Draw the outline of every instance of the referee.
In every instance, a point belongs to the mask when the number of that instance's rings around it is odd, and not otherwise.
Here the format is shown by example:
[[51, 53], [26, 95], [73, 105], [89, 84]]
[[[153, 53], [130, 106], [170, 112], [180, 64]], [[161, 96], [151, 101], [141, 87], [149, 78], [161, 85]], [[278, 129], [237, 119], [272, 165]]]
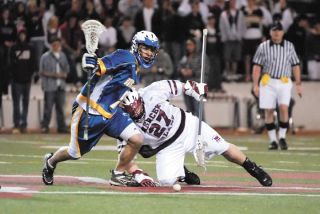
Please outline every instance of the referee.
[[292, 73], [294, 74], [297, 92], [300, 97], [302, 96], [301, 78], [300, 69], [300, 63], [292, 43], [283, 39], [284, 33], [281, 23], [277, 22], [272, 25], [270, 31], [271, 39], [261, 43], [258, 48], [253, 59], [253, 71], [252, 75], [254, 95], [259, 96], [259, 105], [261, 109], [264, 109], [265, 113], [265, 123], [270, 141], [269, 150], [277, 150], [278, 148], [276, 132], [276, 127], [274, 121], [274, 111], [277, 105], [279, 106], [280, 116], [278, 137], [281, 150], [287, 150], [288, 147], [286, 141], [286, 132], [289, 125], [289, 118], [288, 109], [291, 96], [292, 83], [291, 79]]

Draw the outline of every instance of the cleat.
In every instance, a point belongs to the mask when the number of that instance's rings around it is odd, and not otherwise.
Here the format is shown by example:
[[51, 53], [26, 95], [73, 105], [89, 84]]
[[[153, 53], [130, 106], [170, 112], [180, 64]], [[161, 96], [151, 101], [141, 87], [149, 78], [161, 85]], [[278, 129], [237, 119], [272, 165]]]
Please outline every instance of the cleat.
[[42, 179], [44, 184], [48, 185], [52, 185], [54, 180], [53, 177], [53, 175], [55, 168], [50, 167], [48, 164], [48, 159], [50, 159], [53, 155], [53, 153], [49, 153], [44, 156], [44, 167], [42, 171]]
[[279, 141], [279, 145], [281, 150], [287, 150], [288, 148], [286, 141], [284, 138], [281, 138]]
[[253, 161], [252, 163], [252, 168], [248, 169], [246, 169], [250, 175], [254, 177], [258, 180], [261, 185], [266, 186], [271, 186], [272, 184], [272, 178], [260, 167], [262, 166], [257, 166]]
[[278, 144], [274, 141], [270, 143], [268, 149], [269, 150], [277, 150], [278, 148]]
[[112, 173], [111, 178], [109, 181], [110, 185], [117, 186], [137, 187], [141, 186], [133, 177], [132, 175], [129, 175], [124, 172], [120, 174], [116, 174], [115, 175], [114, 170], [109, 171]]
[[178, 180], [180, 182], [184, 182], [190, 185], [200, 185], [200, 179], [198, 175], [193, 172], [189, 171], [184, 165], [185, 177], [179, 177]]

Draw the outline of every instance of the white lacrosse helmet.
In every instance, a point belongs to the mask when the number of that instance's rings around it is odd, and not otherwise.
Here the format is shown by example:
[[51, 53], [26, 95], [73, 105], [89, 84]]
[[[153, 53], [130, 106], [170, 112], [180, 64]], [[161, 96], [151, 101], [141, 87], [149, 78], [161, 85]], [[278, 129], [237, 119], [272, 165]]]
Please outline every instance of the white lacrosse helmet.
[[[132, 52], [136, 57], [142, 67], [146, 69], [146, 68], [150, 68], [154, 62], [156, 56], [158, 52], [160, 47], [158, 38], [157, 37], [154, 33], [147, 31], [138, 31], [134, 36], [132, 40], [131, 50]], [[150, 58], [143, 58], [140, 53], [139, 49], [139, 45], [143, 45], [148, 47], [152, 49], [153, 53], [153, 56]]]
[[138, 92], [134, 89], [132, 89], [125, 97], [122, 101], [122, 107], [124, 110], [124, 111], [128, 113], [132, 119], [139, 119], [143, 116], [145, 112], [142, 98], [139, 96]]

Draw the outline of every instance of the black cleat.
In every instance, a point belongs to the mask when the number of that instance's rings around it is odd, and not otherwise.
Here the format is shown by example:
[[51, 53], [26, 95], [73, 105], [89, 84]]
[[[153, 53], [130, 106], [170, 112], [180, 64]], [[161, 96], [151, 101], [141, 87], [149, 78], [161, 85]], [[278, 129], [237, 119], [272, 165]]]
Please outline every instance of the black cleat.
[[48, 185], [52, 185], [54, 181], [53, 176], [53, 175], [55, 168], [50, 167], [48, 164], [48, 159], [50, 159], [53, 155], [53, 153], [49, 153], [44, 156], [44, 167], [42, 171], [42, 179], [44, 184]]
[[189, 171], [184, 165], [185, 177], [181, 177], [177, 180], [180, 182], [184, 182], [190, 185], [200, 185], [200, 179], [198, 175], [193, 172]]
[[279, 143], [280, 149], [283, 150], [287, 150], [288, 148], [286, 141], [284, 138], [280, 138]]
[[277, 150], [278, 148], [278, 144], [274, 141], [270, 143], [268, 149], [271, 150]]
[[257, 166], [256, 163], [252, 162], [248, 159], [246, 159], [243, 165], [243, 166], [249, 174], [257, 179], [261, 185], [266, 186], [272, 186], [272, 178], [260, 167], [262, 166]]
[[111, 169], [111, 179], [109, 181], [110, 185], [117, 186], [137, 187], [141, 186], [133, 177], [132, 175], [129, 175], [124, 172], [120, 174], [115, 174], [113, 169], [112, 171]]

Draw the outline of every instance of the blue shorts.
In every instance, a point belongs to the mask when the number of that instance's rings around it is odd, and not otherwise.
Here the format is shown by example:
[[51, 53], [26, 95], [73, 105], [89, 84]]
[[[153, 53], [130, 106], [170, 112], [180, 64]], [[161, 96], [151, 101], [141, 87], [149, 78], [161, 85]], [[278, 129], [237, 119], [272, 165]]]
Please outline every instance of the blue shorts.
[[119, 138], [120, 134], [130, 125], [134, 123], [127, 113], [123, 112], [122, 108], [117, 108], [117, 110], [114, 114], [112, 118], [108, 119], [100, 115], [89, 114], [88, 140], [84, 140], [84, 129], [86, 122], [86, 113], [81, 107], [74, 103], [71, 124], [71, 137], [68, 152], [73, 158], [80, 158], [84, 154], [90, 151], [98, 142], [103, 135], [106, 134], [111, 137], [115, 138]]

